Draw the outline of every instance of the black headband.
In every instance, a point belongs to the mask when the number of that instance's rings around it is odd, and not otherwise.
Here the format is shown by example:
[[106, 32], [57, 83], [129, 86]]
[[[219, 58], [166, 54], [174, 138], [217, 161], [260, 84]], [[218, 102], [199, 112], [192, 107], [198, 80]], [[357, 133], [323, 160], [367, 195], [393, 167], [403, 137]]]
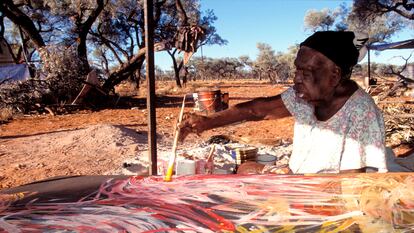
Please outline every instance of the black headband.
[[359, 53], [358, 49], [354, 45], [353, 41], [355, 37], [354, 33], [349, 31], [320, 31], [316, 32], [300, 44], [300, 46], [305, 46], [316, 50], [324, 55], [331, 60], [338, 66], [341, 68], [342, 72], [346, 73], [350, 72], [353, 66], [357, 64]]

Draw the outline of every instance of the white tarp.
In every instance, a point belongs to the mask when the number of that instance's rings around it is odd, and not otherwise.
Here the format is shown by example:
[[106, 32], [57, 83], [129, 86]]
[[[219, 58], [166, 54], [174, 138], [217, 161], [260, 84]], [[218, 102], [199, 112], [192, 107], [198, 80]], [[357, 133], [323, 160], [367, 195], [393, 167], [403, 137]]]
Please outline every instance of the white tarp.
[[29, 70], [27, 65], [25, 64], [7, 64], [9, 65], [4, 65], [0, 66], [0, 82], [4, 80], [9, 79], [15, 81], [28, 79], [30, 76]]

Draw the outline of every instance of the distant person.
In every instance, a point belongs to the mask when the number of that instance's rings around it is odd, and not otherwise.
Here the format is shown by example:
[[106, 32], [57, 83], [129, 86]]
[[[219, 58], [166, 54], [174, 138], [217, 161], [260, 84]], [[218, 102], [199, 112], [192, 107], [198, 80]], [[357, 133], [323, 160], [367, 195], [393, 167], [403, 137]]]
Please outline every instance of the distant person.
[[193, 115], [186, 115], [185, 120], [180, 124], [182, 139], [190, 133], [200, 133], [206, 130], [242, 121], [253, 121], [293, 116], [295, 120], [293, 146], [288, 169], [278, 169], [274, 170], [270, 167], [254, 163], [244, 163], [238, 168], [238, 173], [245, 173], [252, 171], [259, 173], [265, 173], [269, 172], [302, 174], [307, 173], [331, 173], [375, 171], [382, 172], [387, 172], [384, 128], [383, 116], [371, 97], [353, 81], [350, 79], [353, 67], [358, 61], [359, 52], [353, 42], [355, 37], [353, 32], [320, 31], [315, 33], [302, 42], [296, 58], [294, 62], [296, 69], [294, 80], [294, 86], [277, 96], [256, 99], [235, 105], [227, 110], [208, 116]]

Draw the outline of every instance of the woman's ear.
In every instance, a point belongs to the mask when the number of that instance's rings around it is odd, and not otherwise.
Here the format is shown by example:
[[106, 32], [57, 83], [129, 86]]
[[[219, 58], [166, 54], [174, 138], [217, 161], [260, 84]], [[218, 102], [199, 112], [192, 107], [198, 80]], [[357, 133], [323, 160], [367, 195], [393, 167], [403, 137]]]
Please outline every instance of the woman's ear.
[[340, 67], [339, 67], [335, 65], [335, 66], [332, 71], [332, 78], [330, 79], [331, 81], [331, 85], [335, 87], [340, 84], [341, 78], [341, 71]]

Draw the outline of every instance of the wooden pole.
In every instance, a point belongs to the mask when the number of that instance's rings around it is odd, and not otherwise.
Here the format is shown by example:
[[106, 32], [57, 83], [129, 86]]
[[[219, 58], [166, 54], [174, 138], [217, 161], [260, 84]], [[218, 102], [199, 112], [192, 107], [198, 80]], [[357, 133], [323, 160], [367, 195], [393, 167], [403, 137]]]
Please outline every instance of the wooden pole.
[[368, 46], [368, 86], [370, 86], [371, 80], [370, 64], [370, 49]]
[[24, 58], [27, 65], [29, 65], [29, 63], [27, 53], [28, 53], [27, 50], [26, 46], [24, 42], [24, 35], [22, 30], [20, 26], [19, 27], [19, 32], [20, 34], [22, 47], [23, 53]]
[[149, 170], [149, 175], [157, 175], [157, 158], [156, 135], [156, 126], [155, 95], [155, 84], [154, 61], [154, 42], [153, 38], [154, 32], [153, 5], [153, 0], [144, 0], [144, 11], [145, 27], [146, 65], [147, 96], [148, 126], [148, 135], [149, 155], [148, 153], [150, 163]]

